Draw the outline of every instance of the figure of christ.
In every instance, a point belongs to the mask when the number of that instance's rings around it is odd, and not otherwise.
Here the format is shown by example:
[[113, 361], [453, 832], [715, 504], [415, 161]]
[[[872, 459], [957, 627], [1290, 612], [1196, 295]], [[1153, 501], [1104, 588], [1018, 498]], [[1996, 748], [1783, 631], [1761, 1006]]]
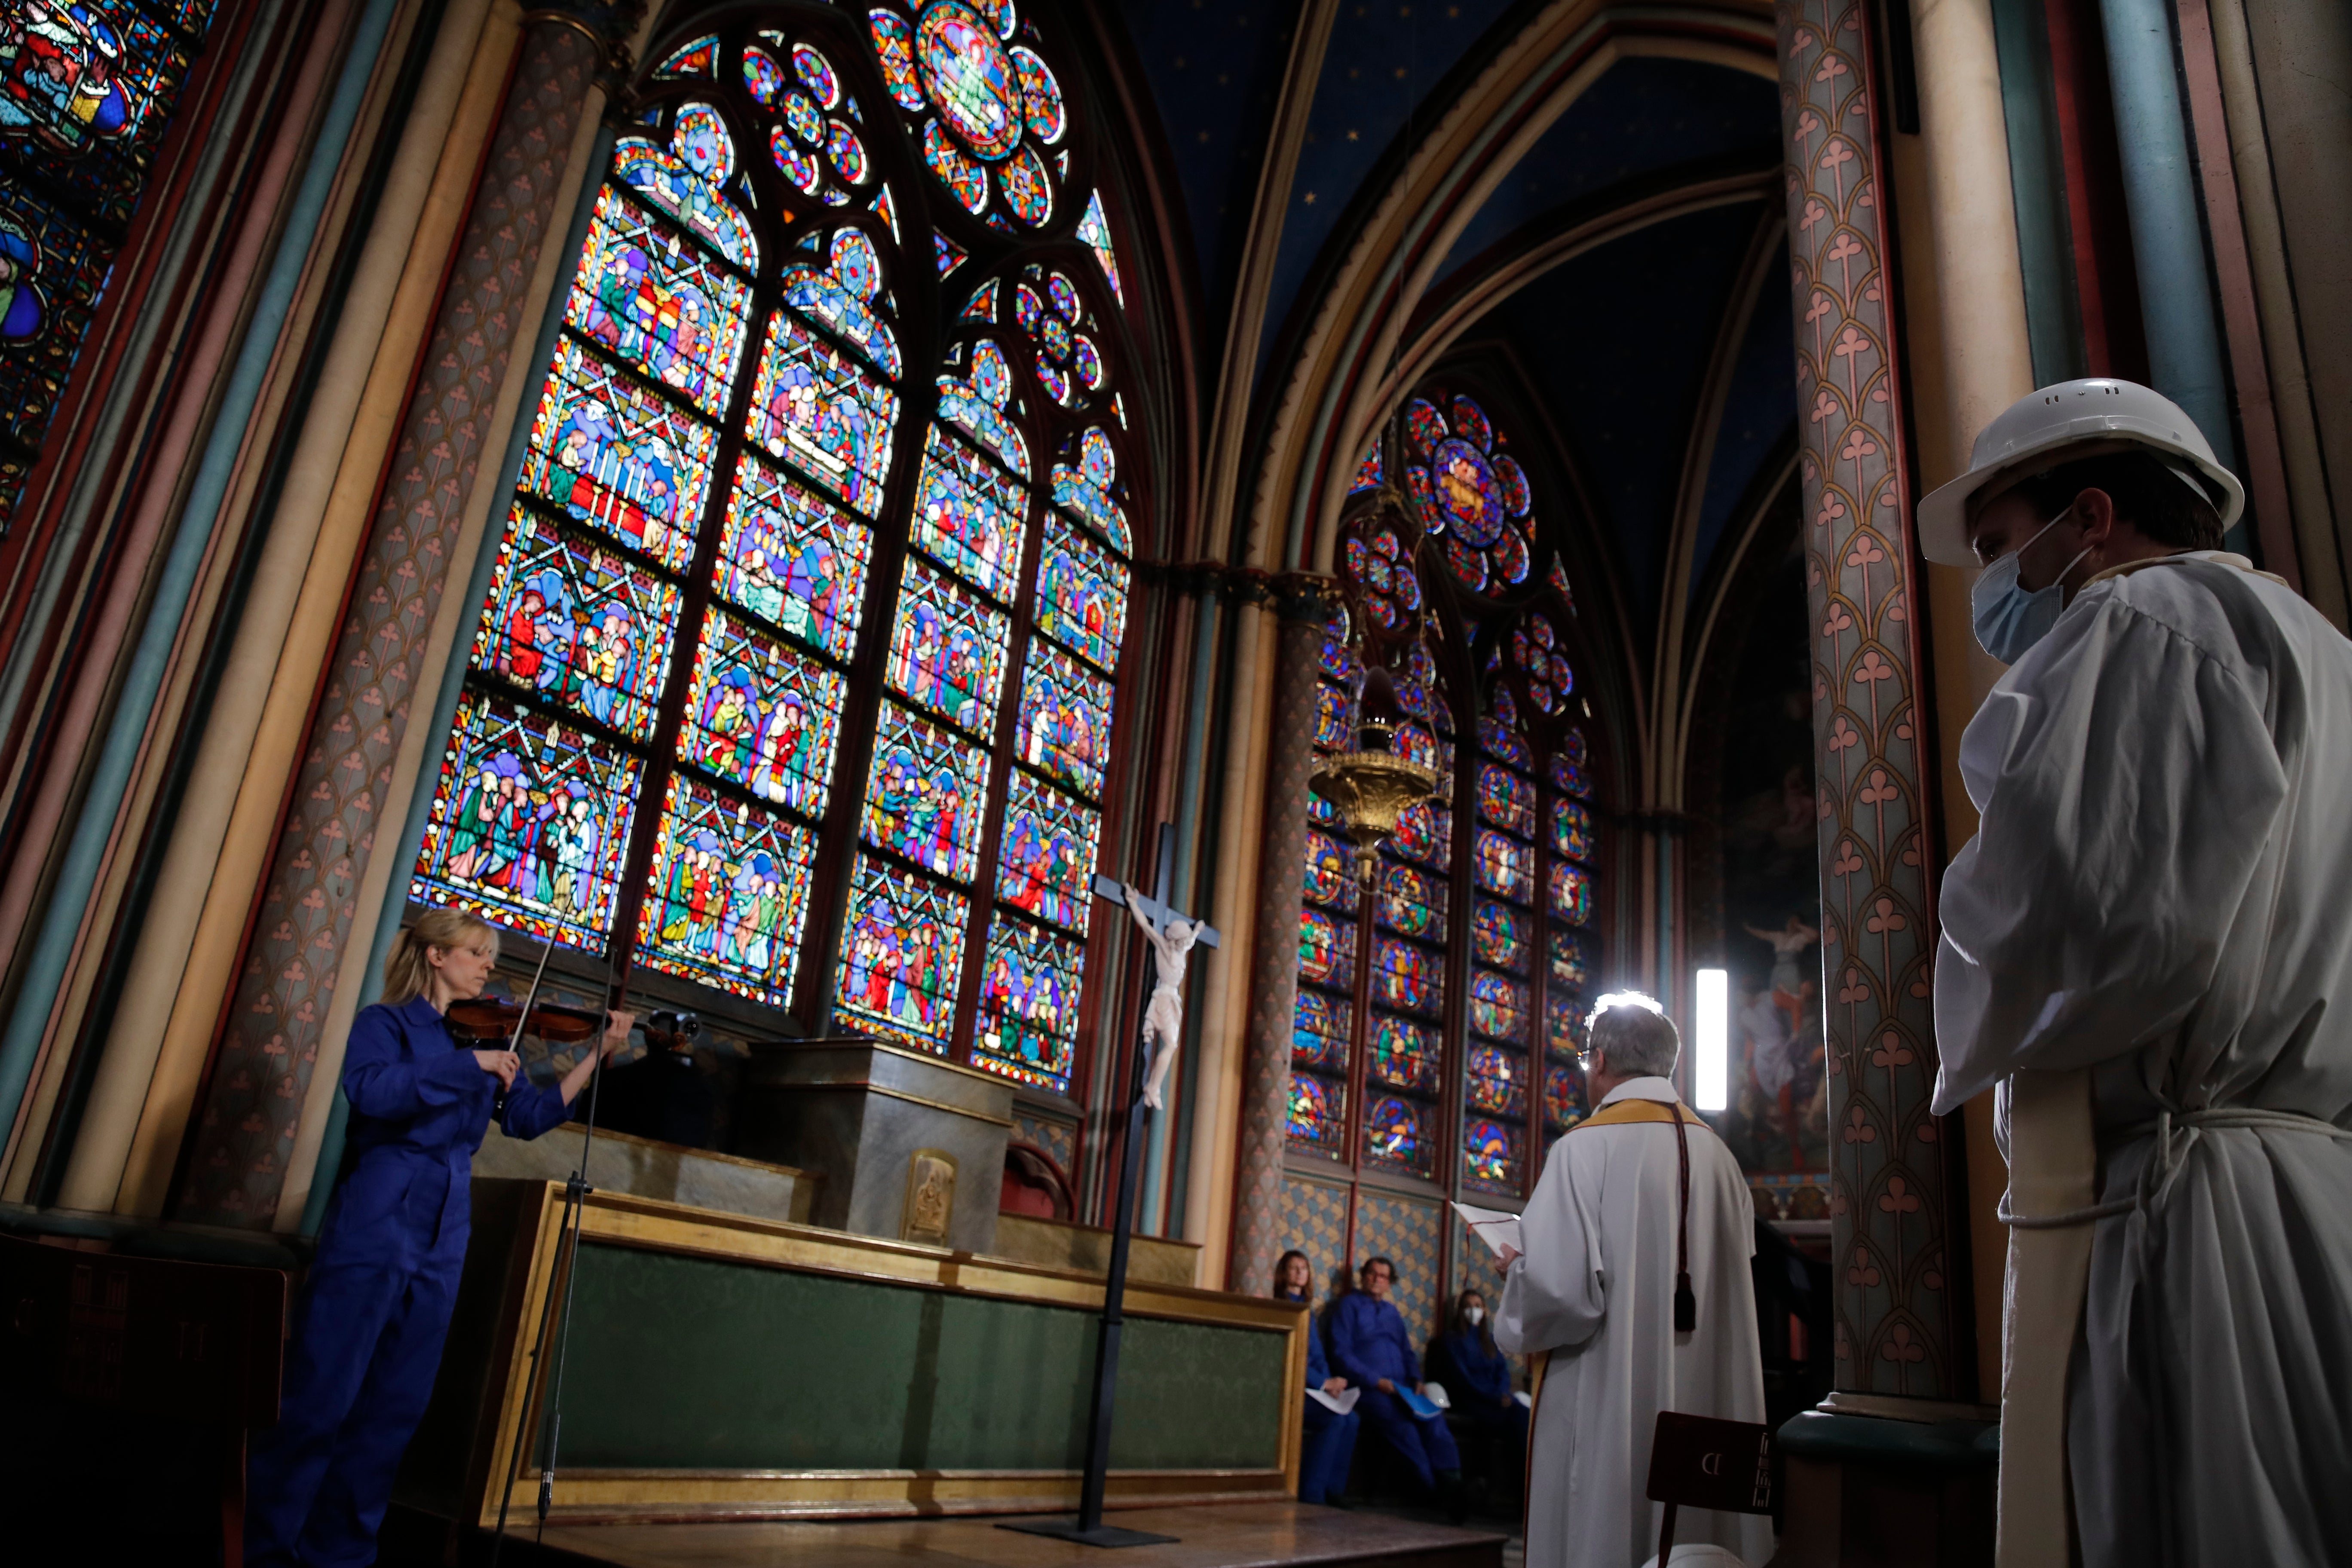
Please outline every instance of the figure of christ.
[[1161, 1107], [1161, 1088], [1181, 1046], [1182, 1008], [1181, 987], [1190, 952], [1197, 939], [1198, 922], [1178, 920], [1158, 927], [1139, 902], [1141, 896], [1132, 886], [1123, 889], [1130, 916], [1152, 950], [1155, 970], [1155, 984], [1146, 1005], [1142, 1025], [1145, 1048], [1155, 1051], [1143, 1093], [1144, 1102], [1155, 1110]]
[[537, 588], [525, 588], [517, 599], [508, 621], [501, 661], [506, 672], [520, 684], [535, 688], [539, 683], [543, 656], [539, 645], [539, 617], [546, 612], [546, 600]]
[[[1783, 929], [1772, 932], [1742, 923], [1749, 934], [1771, 946], [1775, 955], [1770, 984], [1785, 1009], [1793, 1003], [1799, 989], [1801, 975], [1797, 958], [1819, 940], [1820, 931], [1804, 921], [1800, 913], [1791, 911]], [[1799, 1026], [1799, 1021], [1791, 1012], [1790, 1022], [1792, 1029]]]

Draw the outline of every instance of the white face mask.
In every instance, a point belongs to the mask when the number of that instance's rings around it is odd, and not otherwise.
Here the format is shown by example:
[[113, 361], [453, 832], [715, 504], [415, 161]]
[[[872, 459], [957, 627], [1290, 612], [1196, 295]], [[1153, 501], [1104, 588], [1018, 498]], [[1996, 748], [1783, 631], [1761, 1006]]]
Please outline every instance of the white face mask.
[[1471, 1307], [1465, 1310], [1465, 1318], [1473, 1328], [1482, 1323], [1486, 1310], [1482, 1307]]
[[2087, 545], [2042, 590], [2024, 590], [2019, 583], [2021, 554], [2073, 510], [2071, 506], [2046, 523], [2031, 539], [1983, 568], [1971, 591], [1972, 623], [1977, 638], [1989, 655], [2007, 665], [2016, 663], [2050, 631], [2064, 609], [2063, 579], [2091, 550]]

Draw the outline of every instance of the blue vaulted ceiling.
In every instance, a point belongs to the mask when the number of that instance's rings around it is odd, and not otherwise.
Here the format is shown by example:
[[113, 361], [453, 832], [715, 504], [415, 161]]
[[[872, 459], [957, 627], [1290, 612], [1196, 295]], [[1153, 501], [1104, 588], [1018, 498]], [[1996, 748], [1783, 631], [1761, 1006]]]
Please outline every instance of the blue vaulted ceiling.
[[[1636, 625], [1650, 625], [1661, 601], [1668, 526], [1702, 381], [1759, 212], [1752, 202], [1654, 225], [1524, 281], [1463, 334], [1465, 353], [1508, 348], [1545, 402], [1552, 427], [1570, 447], [1614, 543]], [[1540, 7], [1540, 0], [1341, 0], [1316, 79], [1259, 343], [1259, 399], [1268, 395], [1268, 356], [1317, 305], [1301, 292], [1340, 258], [1404, 154]], [[1767, 166], [1778, 147], [1778, 100], [1773, 83], [1722, 67], [1674, 58], [1635, 58], [1618, 62], [1564, 112], [1475, 213], [1444, 263], [1438, 289], [1508, 263], [1579, 204], [1589, 210], [1683, 166]], [[1225, 0], [1121, 0], [1122, 17], [1152, 89], [1200, 260], [1206, 374], [1222, 355], [1233, 288], [1299, 7]], [[1782, 268], [1773, 273], [1740, 344], [1700, 507], [1695, 583], [1759, 468], [1794, 425], [1790, 329]]]

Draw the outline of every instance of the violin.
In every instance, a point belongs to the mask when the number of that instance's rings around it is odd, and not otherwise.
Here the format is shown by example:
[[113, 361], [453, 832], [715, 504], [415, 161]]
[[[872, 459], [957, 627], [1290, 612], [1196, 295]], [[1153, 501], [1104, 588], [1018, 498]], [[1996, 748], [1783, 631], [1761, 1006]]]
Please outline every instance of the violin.
[[[524, 1019], [523, 1008], [510, 1001], [489, 996], [452, 1002], [443, 1015], [451, 1033], [461, 1040], [487, 1047], [501, 1047], [515, 1037], [517, 1024]], [[601, 1035], [604, 1021], [601, 1016], [583, 1009], [541, 1002], [531, 1007], [522, 1031], [551, 1046], [577, 1044]]]

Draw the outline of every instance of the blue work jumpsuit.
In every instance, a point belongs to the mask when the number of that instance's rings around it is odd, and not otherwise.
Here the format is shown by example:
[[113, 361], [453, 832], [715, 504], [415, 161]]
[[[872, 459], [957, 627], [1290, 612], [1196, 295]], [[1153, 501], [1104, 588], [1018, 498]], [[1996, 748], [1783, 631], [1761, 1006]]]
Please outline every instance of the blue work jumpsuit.
[[[1303, 1440], [1298, 1496], [1301, 1502], [1318, 1503], [1344, 1493], [1361, 1418], [1355, 1409], [1339, 1415], [1309, 1397], [1303, 1404]], [[1308, 1343], [1307, 1387], [1310, 1391], [1320, 1390], [1332, 1374], [1322, 1346], [1320, 1328], [1310, 1320], [1307, 1335]]]
[[1402, 1400], [1377, 1388], [1378, 1380], [1386, 1378], [1399, 1390], [1417, 1388], [1421, 1381], [1418, 1363], [1400, 1312], [1391, 1303], [1359, 1290], [1341, 1297], [1329, 1310], [1328, 1331], [1332, 1369], [1363, 1390], [1355, 1414], [1412, 1467], [1423, 1488], [1434, 1490], [1436, 1471], [1459, 1470], [1458, 1450], [1442, 1415], [1418, 1418]]
[[[348, 1137], [357, 1162], [333, 1199], [295, 1318], [278, 1425], [257, 1435], [249, 1465], [246, 1556], [247, 1568], [346, 1568], [370, 1563], [402, 1456], [428, 1403], [448, 1328], [470, 1228], [470, 1161], [487, 1131], [499, 1083], [451, 1034], [440, 1013], [422, 998], [360, 1010], [351, 1031], [341, 1084], [351, 1105]], [[500, 1123], [509, 1137], [534, 1138], [567, 1119], [562, 1094], [518, 1077], [508, 1095]]]

